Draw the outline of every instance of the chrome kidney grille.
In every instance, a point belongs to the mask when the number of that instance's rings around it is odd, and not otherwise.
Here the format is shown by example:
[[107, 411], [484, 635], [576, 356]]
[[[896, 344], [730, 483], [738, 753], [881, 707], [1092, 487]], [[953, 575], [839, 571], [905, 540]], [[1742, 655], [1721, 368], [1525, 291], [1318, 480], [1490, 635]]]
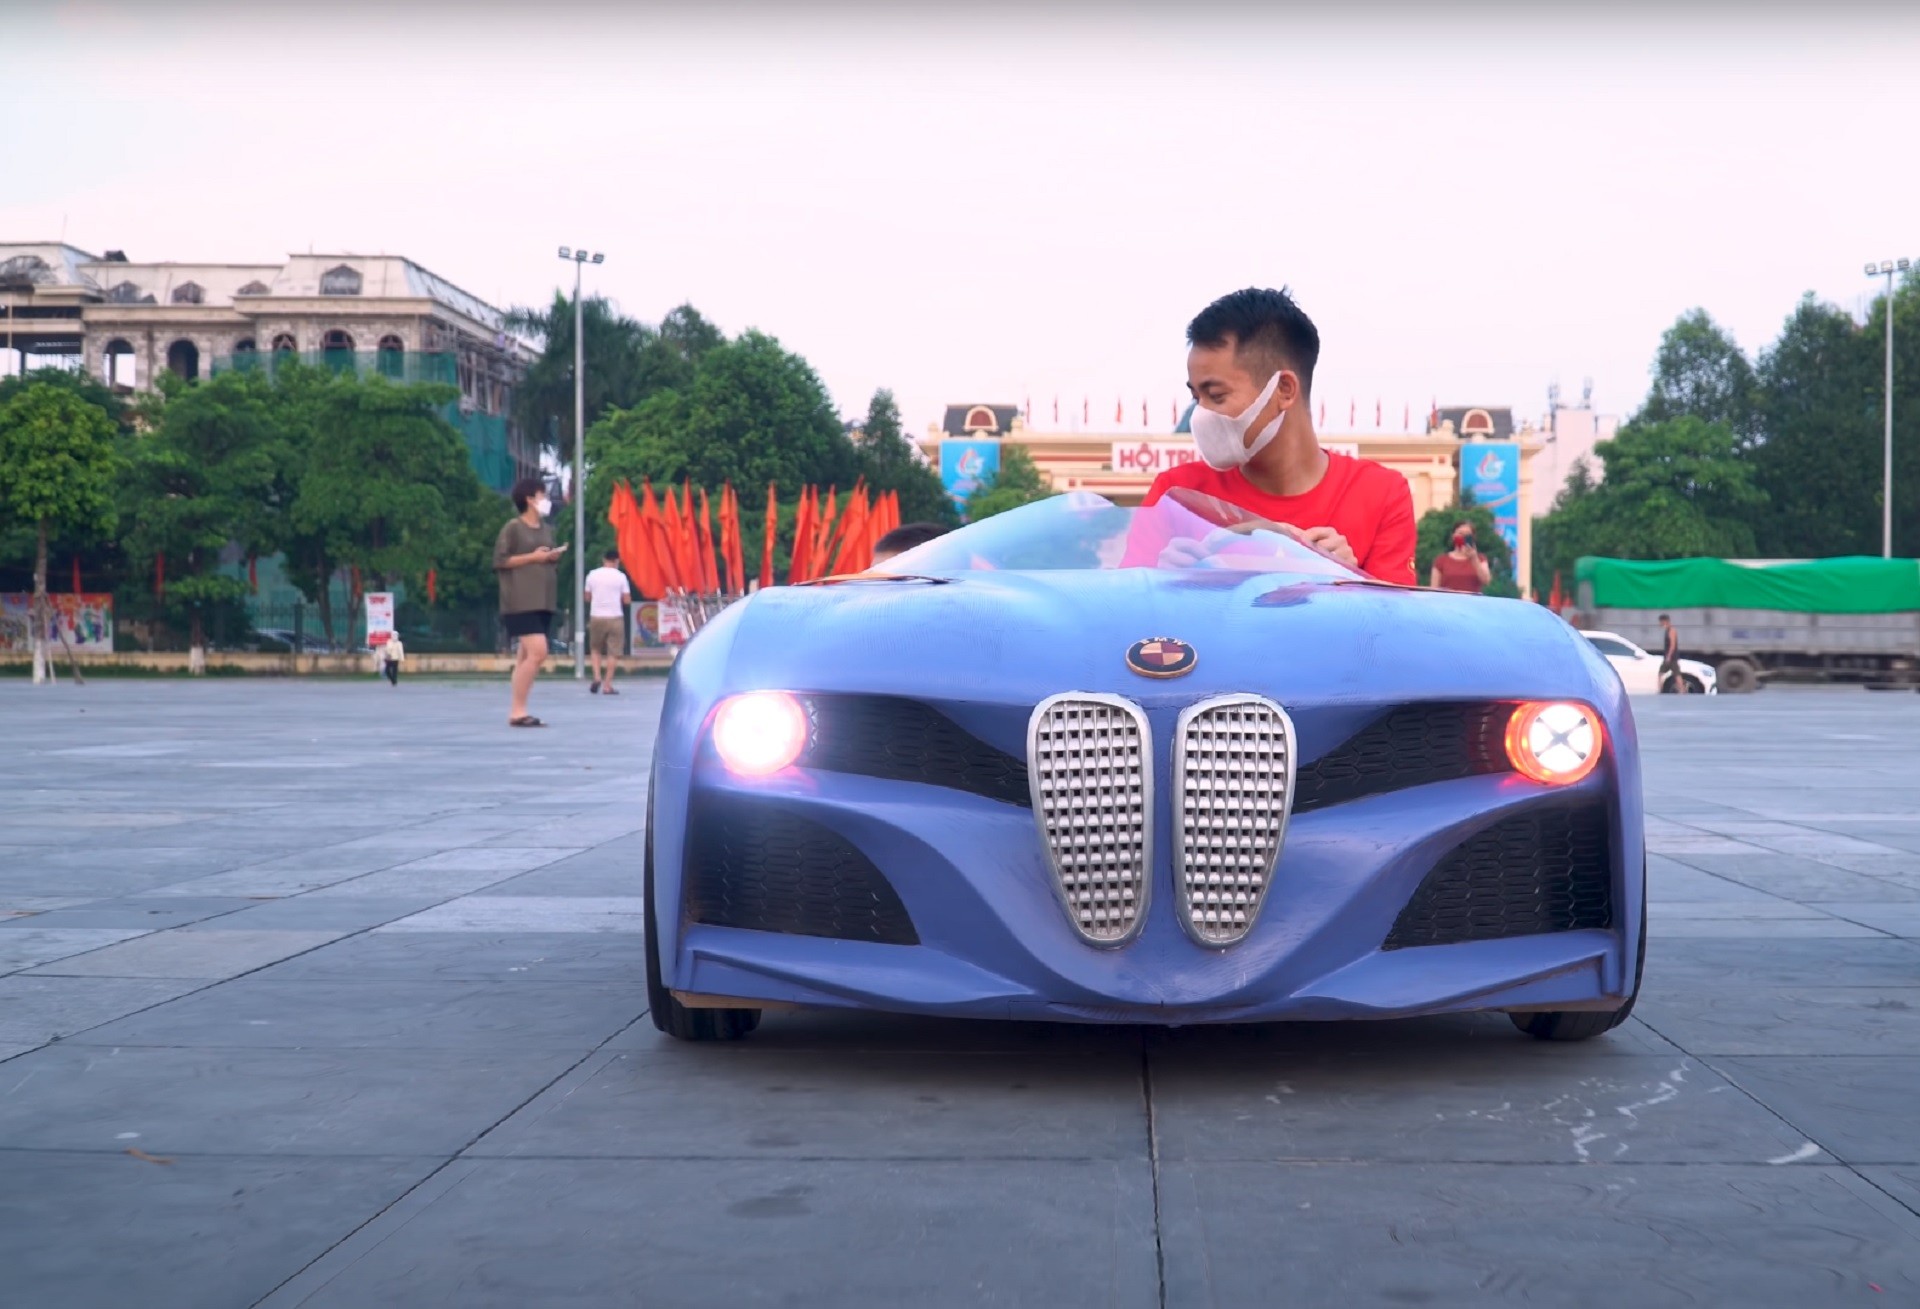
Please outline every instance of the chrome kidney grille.
[[1226, 946], [1241, 940], [1252, 927], [1269, 888], [1290, 813], [1295, 766], [1294, 734], [1290, 719], [1276, 702], [1253, 694], [1214, 697], [1188, 707], [1179, 717], [1173, 765], [1180, 823], [1175, 849], [1175, 878], [1183, 925], [1195, 941], [1208, 946]]
[[1069, 693], [1050, 697], [1037, 706], [1028, 724], [1029, 777], [1035, 814], [1059, 895], [1072, 925], [1085, 940], [1105, 947], [1131, 940], [1145, 919], [1151, 861], [1151, 763], [1146, 715], [1129, 700], [1095, 693]]

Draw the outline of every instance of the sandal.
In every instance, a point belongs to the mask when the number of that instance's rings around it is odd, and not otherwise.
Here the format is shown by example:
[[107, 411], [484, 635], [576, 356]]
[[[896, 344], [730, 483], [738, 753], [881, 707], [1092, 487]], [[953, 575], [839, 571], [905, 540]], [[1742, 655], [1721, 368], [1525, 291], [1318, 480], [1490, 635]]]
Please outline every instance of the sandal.
[[509, 720], [509, 726], [519, 728], [530, 728], [547, 726], [542, 720], [531, 715], [526, 715]]

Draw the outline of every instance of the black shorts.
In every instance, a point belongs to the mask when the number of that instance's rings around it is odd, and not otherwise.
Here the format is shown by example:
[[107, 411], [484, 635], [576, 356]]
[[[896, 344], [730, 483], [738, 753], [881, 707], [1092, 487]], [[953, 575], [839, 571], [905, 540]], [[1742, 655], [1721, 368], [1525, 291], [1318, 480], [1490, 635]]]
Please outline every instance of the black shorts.
[[536, 635], [546, 638], [549, 634], [554, 611], [523, 611], [501, 615], [502, 626], [508, 637], [521, 637]]

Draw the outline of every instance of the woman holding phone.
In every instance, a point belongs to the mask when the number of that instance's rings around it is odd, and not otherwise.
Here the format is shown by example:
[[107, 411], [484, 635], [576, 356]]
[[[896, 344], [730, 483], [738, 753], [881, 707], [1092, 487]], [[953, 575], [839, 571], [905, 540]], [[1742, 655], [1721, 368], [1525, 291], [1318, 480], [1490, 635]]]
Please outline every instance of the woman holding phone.
[[557, 565], [566, 548], [554, 546], [551, 528], [546, 521], [552, 505], [543, 480], [527, 477], [515, 482], [510, 495], [519, 514], [504, 525], [496, 540], [492, 562], [498, 579], [502, 626], [508, 637], [517, 639], [516, 658], [511, 675], [510, 727], [540, 727], [546, 724], [528, 712], [529, 692], [548, 654], [548, 635], [557, 606], [558, 588]]
[[1472, 523], [1462, 521], [1452, 531], [1449, 550], [1436, 556], [1430, 571], [1430, 587], [1476, 594], [1483, 593], [1491, 578], [1490, 563], [1477, 549]]

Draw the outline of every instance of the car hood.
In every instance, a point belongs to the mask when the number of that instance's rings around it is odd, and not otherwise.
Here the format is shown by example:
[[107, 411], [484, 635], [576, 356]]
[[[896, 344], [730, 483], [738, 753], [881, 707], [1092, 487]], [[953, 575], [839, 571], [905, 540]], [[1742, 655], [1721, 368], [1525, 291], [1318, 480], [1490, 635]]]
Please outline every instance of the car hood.
[[[1117, 692], [1145, 705], [1188, 702], [1216, 692], [1255, 691], [1286, 701], [1371, 702], [1428, 698], [1603, 697], [1618, 679], [1586, 641], [1548, 610], [1529, 603], [1453, 593], [1273, 575], [1123, 569], [1109, 571], [968, 573], [946, 582], [897, 580], [770, 588], [737, 605], [711, 633], [728, 651], [720, 688], [858, 692], [1028, 705], [1061, 690]], [[1150, 679], [1130, 671], [1124, 656], [1134, 642], [1153, 637], [1179, 638], [1199, 652], [1193, 672], [1175, 680]], [[682, 658], [697, 659], [710, 634], [703, 630]]]

